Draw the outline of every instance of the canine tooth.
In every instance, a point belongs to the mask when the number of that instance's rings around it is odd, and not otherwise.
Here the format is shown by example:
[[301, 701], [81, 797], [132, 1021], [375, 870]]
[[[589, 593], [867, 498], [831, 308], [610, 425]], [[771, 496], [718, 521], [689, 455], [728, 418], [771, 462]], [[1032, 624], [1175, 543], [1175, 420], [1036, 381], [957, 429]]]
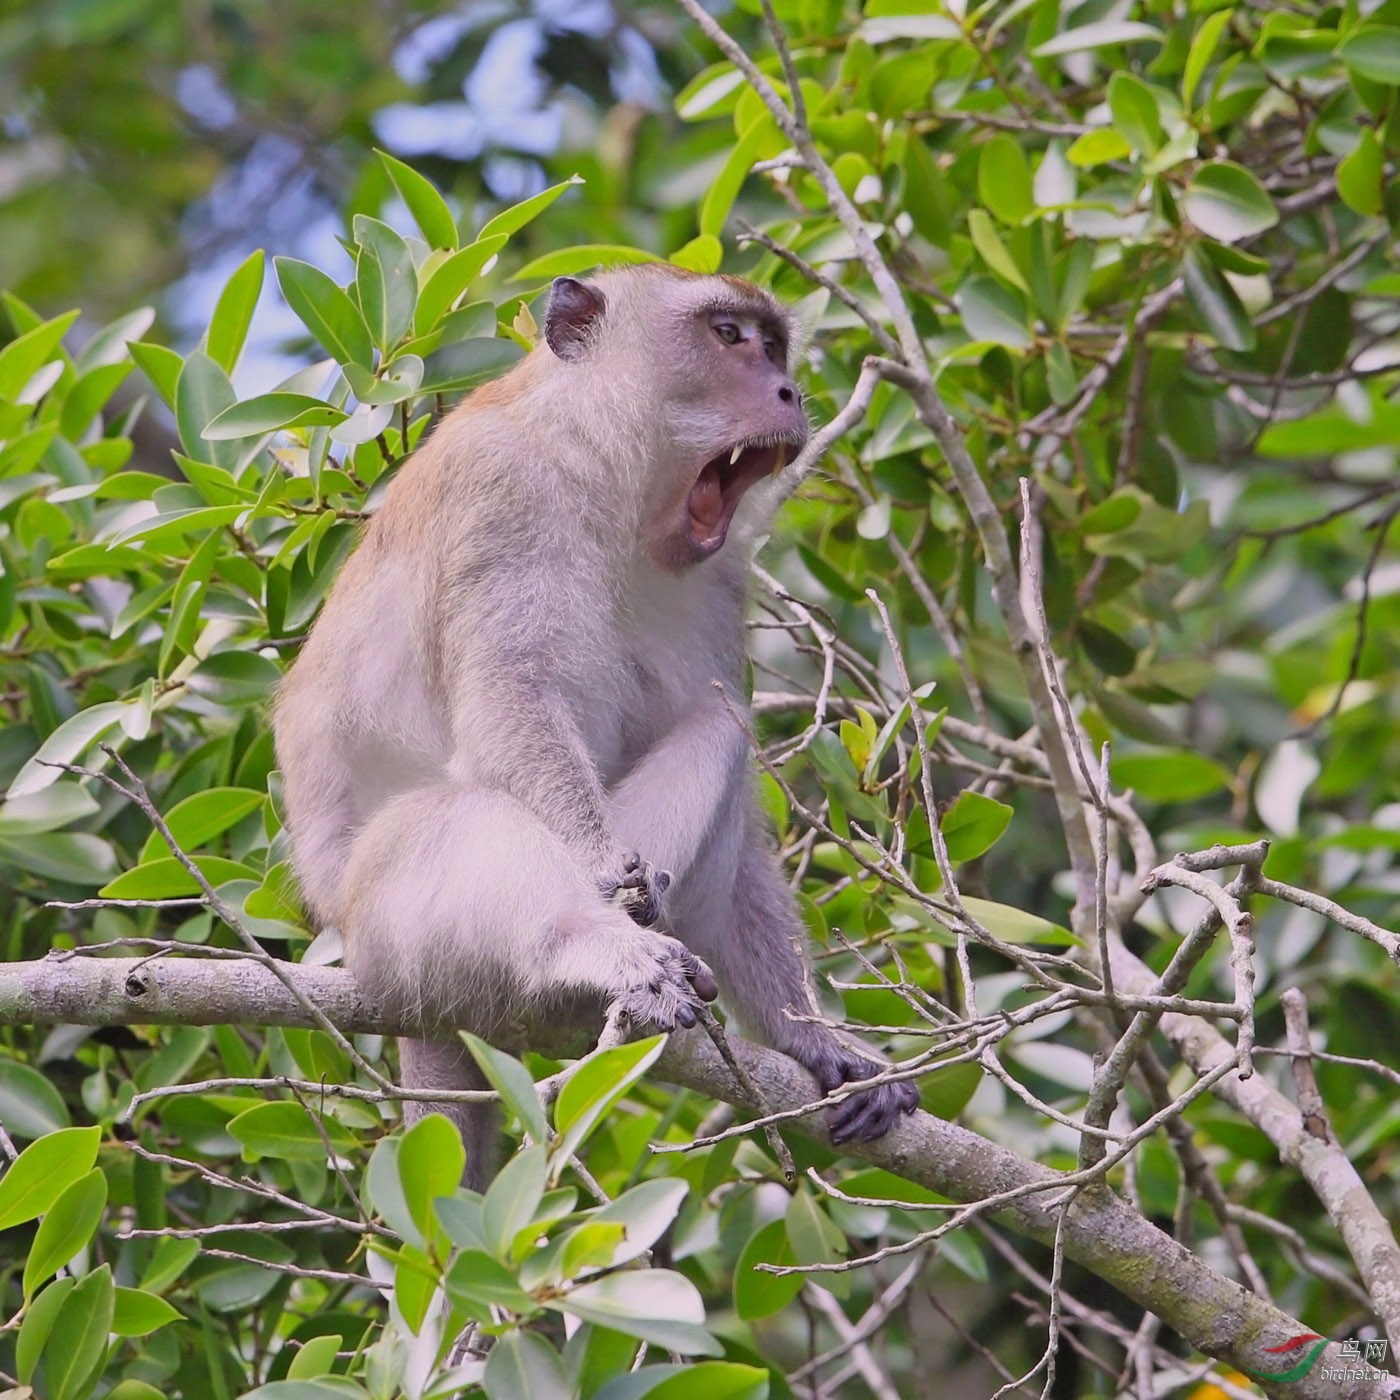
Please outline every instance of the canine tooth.
[[787, 456], [787, 444], [779, 443], [777, 450], [775, 462], [772, 474], [775, 476], [782, 472], [786, 464]]
[[738, 461], [743, 451], [742, 445], [735, 445], [732, 451], [730, 461], [731, 466], [735, 465]]

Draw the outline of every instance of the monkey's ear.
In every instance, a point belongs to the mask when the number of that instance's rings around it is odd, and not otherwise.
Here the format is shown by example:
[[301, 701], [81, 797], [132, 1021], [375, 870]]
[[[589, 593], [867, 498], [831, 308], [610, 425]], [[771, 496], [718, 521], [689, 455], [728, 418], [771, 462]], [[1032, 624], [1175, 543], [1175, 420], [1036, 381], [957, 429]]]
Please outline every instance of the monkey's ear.
[[545, 338], [552, 351], [560, 358], [567, 361], [582, 358], [592, 340], [595, 326], [599, 323], [606, 309], [606, 298], [596, 286], [571, 277], [558, 277], [553, 282], [545, 318]]

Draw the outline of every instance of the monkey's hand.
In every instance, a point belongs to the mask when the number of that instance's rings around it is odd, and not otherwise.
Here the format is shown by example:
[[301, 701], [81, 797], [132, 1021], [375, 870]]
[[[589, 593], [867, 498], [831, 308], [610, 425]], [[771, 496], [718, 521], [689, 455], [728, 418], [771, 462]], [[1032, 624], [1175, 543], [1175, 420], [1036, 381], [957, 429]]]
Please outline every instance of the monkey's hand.
[[606, 876], [599, 882], [604, 896], [621, 907], [636, 924], [648, 928], [657, 921], [661, 912], [661, 898], [671, 882], [670, 872], [653, 868], [634, 850], [623, 854], [620, 873]]
[[[834, 1145], [854, 1140], [868, 1142], [884, 1136], [902, 1114], [911, 1113], [919, 1104], [918, 1090], [912, 1080], [879, 1085], [852, 1096], [830, 1110], [828, 1120], [829, 1134]], [[819, 1052], [804, 1062], [826, 1094], [845, 1083], [865, 1080], [885, 1072], [889, 1067], [853, 1052], [833, 1039], [823, 1043]]]
[[633, 1026], [649, 1026], [666, 1033], [677, 1028], [689, 1029], [697, 1023], [697, 1011], [702, 1003], [713, 1001], [718, 993], [717, 985], [708, 966], [675, 938], [659, 934], [647, 934], [639, 937], [638, 960], [634, 968], [635, 982], [618, 990], [613, 1001]]

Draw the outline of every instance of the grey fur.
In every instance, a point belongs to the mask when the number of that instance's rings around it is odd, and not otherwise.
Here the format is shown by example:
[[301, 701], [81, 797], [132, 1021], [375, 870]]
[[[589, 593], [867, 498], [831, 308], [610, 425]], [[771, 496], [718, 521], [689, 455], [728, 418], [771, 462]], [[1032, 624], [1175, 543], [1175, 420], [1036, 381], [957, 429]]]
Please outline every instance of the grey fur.
[[[685, 523], [700, 469], [736, 443], [800, 442], [806, 431], [795, 389], [773, 352], [772, 327], [792, 337], [783, 308], [748, 283], [638, 267], [593, 278], [608, 307], [580, 352], [559, 360], [543, 344], [509, 375], [462, 404], [404, 468], [338, 581], [279, 698], [274, 726], [296, 865], [309, 910], [344, 933], [348, 964], [369, 991], [435, 1033], [459, 1026], [506, 1043], [524, 1010], [621, 999], [635, 1019], [665, 1029], [691, 1023], [712, 966], [729, 1011], [748, 1033], [798, 1058], [825, 1088], [878, 1071], [824, 1027], [790, 1019], [783, 1008], [810, 1016], [801, 922], [756, 810], [744, 732], [714, 688], [743, 712], [744, 588], [753, 543], [776, 503], [773, 485], [761, 480], [741, 495], [726, 534], [697, 547]], [[413, 1087], [475, 1087], [480, 1076], [447, 1040], [404, 1043], [403, 1079]], [[833, 1135], [876, 1137], [915, 1102], [911, 1086], [899, 1084], [850, 1099], [832, 1118]], [[491, 1157], [482, 1113], [457, 1112], [479, 1183]], [[743, 345], [721, 344], [709, 327], [720, 314], [743, 326]], [[638, 926], [655, 915], [659, 898], [662, 932]]]

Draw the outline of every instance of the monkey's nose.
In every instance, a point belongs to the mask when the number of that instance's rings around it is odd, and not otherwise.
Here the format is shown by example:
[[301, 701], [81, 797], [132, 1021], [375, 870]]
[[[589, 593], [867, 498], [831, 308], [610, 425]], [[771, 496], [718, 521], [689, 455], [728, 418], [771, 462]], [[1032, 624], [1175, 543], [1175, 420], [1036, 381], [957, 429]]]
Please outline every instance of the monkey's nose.
[[778, 391], [778, 397], [783, 403], [790, 404], [795, 404], [798, 400], [798, 395], [795, 386], [788, 384], [783, 384]]

